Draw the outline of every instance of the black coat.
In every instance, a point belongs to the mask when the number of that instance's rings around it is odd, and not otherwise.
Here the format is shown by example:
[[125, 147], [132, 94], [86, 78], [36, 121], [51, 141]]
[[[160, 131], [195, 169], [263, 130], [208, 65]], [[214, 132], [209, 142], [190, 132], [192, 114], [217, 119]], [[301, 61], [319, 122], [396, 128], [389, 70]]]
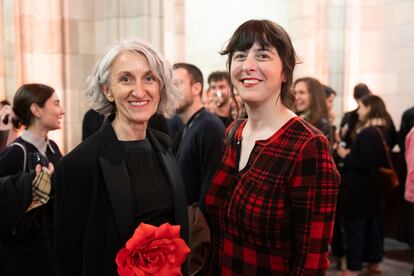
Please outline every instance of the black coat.
[[[54, 175], [54, 183], [56, 187], [55, 209], [56, 253], [58, 261], [58, 268], [60, 275], [117, 275], [115, 259], [117, 253], [131, 236], [138, 225], [134, 216], [134, 201], [126, 165], [123, 147], [117, 138], [111, 124], [113, 117], [109, 117], [98, 132], [83, 142], [59, 162]], [[175, 224], [181, 225], [181, 237], [188, 241], [188, 221], [185, 191], [175, 159], [169, 149], [168, 136], [148, 128], [147, 133], [149, 140], [157, 154], [168, 181], [172, 187], [174, 199]]]
[[[34, 177], [34, 173], [21, 173], [4, 177], [0, 177], [0, 234], [1, 238], [0, 243], [0, 276], [39, 275], [56, 275], [53, 264], [50, 247], [48, 240], [44, 235], [46, 231], [45, 224], [38, 220], [34, 223], [30, 224], [31, 228], [26, 231], [24, 236], [18, 238], [11, 234], [17, 221], [21, 219], [22, 215], [31, 203], [32, 199], [32, 181]], [[39, 218], [43, 216], [36, 214], [37, 210], [33, 209], [26, 219]]]
[[[375, 127], [369, 127], [362, 130], [356, 137], [352, 145], [350, 154], [347, 155], [344, 161], [345, 165], [344, 184], [344, 216], [352, 218], [367, 218], [380, 215], [384, 209], [385, 191], [381, 181], [381, 176], [379, 172], [379, 167], [388, 165], [383, 144], [380, 136]], [[386, 138], [386, 131], [382, 128], [380, 128]]]
[[[51, 198], [47, 204], [31, 210], [25, 214], [25, 212], [32, 201], [32, 188], [31, 181], [27, 181], [23, 182], [17, 178], [4, 178], [8, 179], [1, 188], [0, 221], [0, 275], [5, 276], [11, 275], [15, 276], [24, 275], [56, 275], [54, 257], [52, 253], [51, 239], [52, 225], [53, 198]], [[0, 155], [0, 177], [15, 175], [23, 170], [24, 156], [22, 149], [15, 145], [6, 148]], [[38, 152], [37, 148], [33, 145], [20, 137], [14, 140], [24, 145], [26, 152], [26, 173], [30, 168], [30, 153]], [[58, 147], [54, 142], [50, 140], [50, 144], [54, 151], [53, 153], [48, 146], [46, 153], [48, 160], [56, 166], [57, 161], [62, 157]]]

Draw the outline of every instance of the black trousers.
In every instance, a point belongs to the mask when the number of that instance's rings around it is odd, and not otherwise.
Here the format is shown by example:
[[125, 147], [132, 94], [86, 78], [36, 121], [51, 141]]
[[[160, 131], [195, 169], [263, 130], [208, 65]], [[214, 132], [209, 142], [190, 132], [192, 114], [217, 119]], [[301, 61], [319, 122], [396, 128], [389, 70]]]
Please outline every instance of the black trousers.
[[343, 227], [344, 221], [343, 223], [342, 204], [343, 197], [342, 186], [342, 182], [341, 185], [339, 189], [337, 200], [336, 210], [334, 223], [333, 234], [331, 243], [332, 255], [337, 258], [340, 258], [345, 256], [345, 248], [343, 234]]
[[366, 261], [370, 263], [377, 263], [382, 261], [383, 255], [383, 229], [384, 229], [382, 216], [376, 216], [374, 217], [360, 219], [352, 218], [345, 218], [345, 233], [347, 248], [346, 252], [347, 260], [347, 266], [349, 270], [356, 271], [361, 270], [363, 261]]

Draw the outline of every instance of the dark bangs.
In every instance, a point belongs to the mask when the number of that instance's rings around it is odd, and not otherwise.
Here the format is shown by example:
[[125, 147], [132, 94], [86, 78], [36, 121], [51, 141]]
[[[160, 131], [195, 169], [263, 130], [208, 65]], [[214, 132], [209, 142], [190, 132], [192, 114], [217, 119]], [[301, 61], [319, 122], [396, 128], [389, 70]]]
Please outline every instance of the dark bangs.
[[250, 49], [256, 41], [259, 43], [262, 48], [270, 48], [271, 45], [265, 34], [262, 24], [247, 24], [251, 22], [250, 20], [239, 27], [234, 34], [227, 46], [226, 49], [221, 52], [222, 55], [227, 55], [232, 56], [233, 53], [237, 51], [244, 51]]
[[297, 62], [297, 57], [290, 38], [286, 31], [279, 25], [269, 20], [249, 20], [239, 26], [230, 39], [226, 47], [220, 54], [228, 56], [227, 63], [229, 72], [231, 69], [232, 56], [237, 51], [244, 51], [250, 49], [256, 41], [264, 49], [272, 48], [274, 47], [277, 51], [283, 65], [283, 70], [286, 80], [282, 85], [281, 92], [281, 98], [284, 105], [292, 109], [294, 99], [290, 89], [292, 85], [294, 68]]

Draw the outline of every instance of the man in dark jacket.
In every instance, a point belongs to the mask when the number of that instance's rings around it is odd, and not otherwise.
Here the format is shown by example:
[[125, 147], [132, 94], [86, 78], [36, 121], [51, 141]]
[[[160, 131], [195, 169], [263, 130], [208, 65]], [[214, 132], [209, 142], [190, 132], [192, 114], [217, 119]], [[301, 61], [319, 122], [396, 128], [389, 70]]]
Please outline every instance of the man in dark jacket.
[[187, 204], [190, 205], [198, 201], [202, 210], [204, 210], [204, 197], [210, 185], [211, 180], [214, 175], [222, 156], [224, 143], [224, 137], [225, 129], [224, 125], [218, 117], [204, 109], [201, 100], [201, 94], [203, 90], [203, 77], [201, 72], [195, 65], [184, 63], [178, 63], [174, 65], [174, 80], [182, 96], [177, 112], [181, 119], [185, 125], [181, 137], [181, 141], [176, 154], [183, 177], [187, 193]]

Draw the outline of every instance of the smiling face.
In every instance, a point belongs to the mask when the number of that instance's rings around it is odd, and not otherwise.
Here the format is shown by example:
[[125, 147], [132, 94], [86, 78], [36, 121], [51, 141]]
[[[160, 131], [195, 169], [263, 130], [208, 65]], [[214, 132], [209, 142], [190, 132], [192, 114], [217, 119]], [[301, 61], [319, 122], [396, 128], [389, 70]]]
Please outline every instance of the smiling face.
[[108, 101], [114, 102], [116, 107], [116, 119], [127, 128], [129, 124], [146, 124], [151, 117], [157, 110], [160, 99], [160, 86], [155, 76], [151, 71], [148, 63], [144, 56], [134, 52], [127, 51], [122, 53], [116, 58], [111, 67], [111, 74], [109, 78], [109, 83], [103, 86], [103, 92]]
[[275, 102], [280, 92], [281, 86], [285, 79], [283, 72], [283, 68], [281, 60], [276, 49], [272, 47], [270, 48], [262, 48], [256, 41], [251, 48], [244, 51], [236, 51], [232, 57], [230, 75], [234, 86], [243, 100], [247, 105], [252, 104], [258, 104], [266, 102], [270, 100]]
[[297, 111], [301, 112], [305, 112], [309, 109], [310, 109], [311, 102], [310, 95], [308, 88], [305, 82], [304, 81], [300, 81], [296, 83], [294, 87], [295, 103]]
[[43, 107], [39, 107], [38, 109], [37, 118], [38, 121], [42, 127], [48, 130], [53, 130], [62, 128], [61, 127], [61, 121], [63, 117], [64, 113], [63, 109], [60, 103], [60, 101], [56, 93], [54, 92], [50, 98], [46, 101]]

